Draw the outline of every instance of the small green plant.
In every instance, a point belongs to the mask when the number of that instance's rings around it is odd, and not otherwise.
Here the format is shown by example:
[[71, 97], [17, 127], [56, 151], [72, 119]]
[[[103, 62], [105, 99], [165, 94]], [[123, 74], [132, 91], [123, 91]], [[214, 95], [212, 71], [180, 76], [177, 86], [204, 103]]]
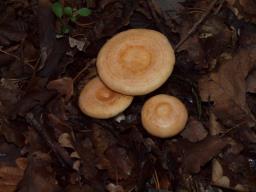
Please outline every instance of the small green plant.
[[62, 21], [65, 18], [68, 24], [69, 20], [70, 21], [75, 23], [78, 17], [82, 16], [83, 17], [89, 16], [91, 14], [91, 10], [85, 7], [83, 8], [78, 9], [67, 6], [64, 7], [58, 0], [57, 2], [53, 3], [51, 8], [56, 17], [59, 19], [62, 24], [61, 28], [61, 32], [62, 34], [66, 34], [70, 32], [70, 27]]

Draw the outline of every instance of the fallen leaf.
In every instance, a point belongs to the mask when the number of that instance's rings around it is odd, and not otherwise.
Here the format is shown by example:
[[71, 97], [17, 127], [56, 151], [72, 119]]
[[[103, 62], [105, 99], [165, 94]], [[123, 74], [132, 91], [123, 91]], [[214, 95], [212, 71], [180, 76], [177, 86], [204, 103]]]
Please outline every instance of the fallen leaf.
[[192, 173], [197, 173], [200, 171], [201, 167], [205, 165], [208, 162], [215, 156], [220, 153], [222, 149], [228, 145], [227, 139], [218, 137], [216, 136], [211, 136], [200, 142], [196, 144], [192, 145], [187, 149], [185, 149], [184, 160], [183, 158], [182, 164], [185, 171]]
[[65, 101], [71, 100], [69, 99], [72, 97], [74, 90], [73, 86], [73, 82], [72, 78], [67, 77], [63, 77], [63, 78], [55, 80], [50, 81], [47, 86], [48, 89], [51, 90], [56, 90], [63, 96], [65, 96]]
[[23, 178], [18, 187], [17, 192], [56, 192], [60, 190], [58, 183], [55, 178], [55, 174], [54, 171], [51, 166], [51, 159], [49, 155], [45, 153], [39, 152], [37, 152], [32, 154], [29, 158], [28, 162], [28, 166], [26, 170]]
[[116, 143], [116, 141], [112, 134], [109, 131], [102, 127], [97, 124], [93, 124], [92, 127], [93, 134], [92, 135], [92, 141], [94, 146], [96, 150], [98, 155], [104, 155], [105, 152], [108, 148]]
[[[157, 9], [155, 10], [157, 11], [159, 15], [163, 15], [164, 19], [166, 20], [170, 20], [172, 19], [176, 21], [176, 23], [179, 16], [178, 14], [181, 13], [182, 10], [184, 10], [184, 8], [181, 4], [185, 2], [185, 0], [172, 0], [174, 1], [164, 0], [158, 1], [154, 0], [153, 3], [158, 4], [161, 10], [161, 11]], [[163, 14], [160, 12], [163, 11]]]
[[15, 192], [18, 184], [22, 179], [27, 165], [27, 162], [25, 158], [19, 158], [16, 160], [17, 162], [16, 166], [0, 166], [0, 192]]
[[126, 26], [129, 24], [131, 15], [132, 15], [136, 4], [132, 1], [129, 2], [125, 1], [119, 1], [115, 2], [107, 0], [107, 4], [110, 5], [102, 11], [101, 18], [97, 21], [95, 26], [94, 29], [95, 34], [98, 39], [104, 37], [111, 36], [124, 26]]
[[227, 1], [229, 6], [236, 16], [240, 19], [244, 19], [251, 22], [256, 23], [256, 15], [255, 11], [256, 7], [256, 2], [253, 0], [225, 0]]
[[253, 41], [249, 40], [255, 37], [251, 32], [245, 32], [241, 35], [246, 37], [241, 39], [242, 43], [243, 43], [238, 51], [233, 54], [231, 59], [221, 61], [217, 70], [212, 72], [208, 75], [202, 76], [199, 81], [199, 90], [202, 100], [206, 102], [213, 101], [213, 111], [217, 118], [225, 125], [229, 127], [238, 127], [242, 126], [251, 127], [255, 125], [255, 118], [250, 111], [246, 102], [246, 84], [245, 80], [248, 74], [253, 68], [256, 61], [256, 49], [253, 45]]
[[82, 51], [89, 45], [89, 41], [87, 39], [83, 40], [78, 40], [74, 38], [70, 37], [69, 38], [69, 44], [71, 48], [77, 47], [76, 48], [80, 51]]
[[209, 126], [208, 124], [210, 133], [211, 136], [219, 135], [220, 133], [224, 133], [224, 129], [220, 122], [218, 121], [216, 116], [215, 115], [212, 111], [210, 111], [209, 118]]
[[223, 170], [221, 165], [217, 159], [213, 159], [212, 164], [212, 182], [216, 185], [218, 185], [224, 187], [229, 187], [230, 183], [229, 179], [227, 179], [229, 178], [223, 175]]
[[[255, 189], [255, 183], [254, 185], [255, 175], [254, 178], [250, 178], [250, 174], [246, 173], [241, 173], [244, 171], [245, 167], [241, 165], [241, 163], [245, 165], [245, 164], [241, 162], [238, 164], [240, 164], [238, 172], [233, 170], [229, 168], [233, 165], [237, 165], [237, 162], [234, 163], [234, 161], [238, 161], [236, 159], [237, 158], [241, 160], [241, 156], [235, 156], [237, 157], [232, 156], [232, 158], [236, 158], [234, 160], [230, 159], [229, 162], [225, 162], [225, 159], [221, 158], [217, 158], [212, 161], [212, 183], [213, 185], [221, 187], [235, 190], [240, 191], [254, 191]], [[248, 182], [252, 182], [253, 183], [248, 183]]]
[[247, 76], [246, 81], [246, 91], [250, 93], [256, 93], [256, 70], [254, 70]]
[[191, 142], [197, 142], [202, 140], [207, 137], [208, 132], [206, 130], [201, 122], [195, 119], [190, 119], [185, 128], [181, 133], [181, 136], [186, 139], [187, 139]]
[[80, 170], [82, 174], [86, 179], [90, 180], [94, 180], [98, 172], [98, 171], [95, 164], [97, 163], [97, 158], [95, 150], [93, 145], [90, 139], [81, 137], [83, 138], [76, 137], [75, 144], [76, 149], [81, 161], [81, 163], [82, 165]]
[[125, 192], [122, 186], [120, 185], [116, 185], [112, 183], [109, 183], [106, 187], [107, 191], [112, 192]]
[[62, 133], [58, 139], [58, 141], [62, 147], [66, 147], [69, 148], [74, 149], [73, 142], [72, 144], [72, 139], [69, 133]]
[[131, 159], [128, 155], [125, 149], [120, 147], [113, 146], [109, 148], [108, 148], [105, 153], [106, 157], [109, 162], [109, 166], [107, 168], [111, 178], [115, 179], [124, 179], [130, 176], [131, 176], [134, 164]]

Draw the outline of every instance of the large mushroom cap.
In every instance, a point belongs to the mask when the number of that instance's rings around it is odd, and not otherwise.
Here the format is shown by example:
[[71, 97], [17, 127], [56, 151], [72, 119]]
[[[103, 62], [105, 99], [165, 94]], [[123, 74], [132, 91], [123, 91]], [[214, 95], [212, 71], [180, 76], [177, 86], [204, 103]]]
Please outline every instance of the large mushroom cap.
[[168, 40], [164, 35], [157, 31], [145, 29], [132, 29], [120, 33], [111, 38], [102, 48], [99, 53], [97, 59], [97, 69], [100, 77], [106, 85], [117, 92], [127, 95], [143, 95], [153, 91], [161, 86], [168, 78], [172, 72], [175, 61], [175, 57], [173, 49]]
[[182, 102], [178, 99], [175, 97], [167, 95], [162, 94], [153, 97], [146, 101], [142, 109], [142, 113], [141, 114], [143, 127], [151, 134], [158, 137], [164, 138], [173, 136], [177, 134], [184, 129], [185, 126], [187, 121], [188, 115], [186, 108]]
[[111, 90], [103, 84], [103, 82], [97, 77], [88, 82], [83, 89], [80, 94], [79, 99], [79, 106], [82, 112], [87, 115], [91, 117], [102, 119], [110, 118], [115, 116], [117, 115], [126, 109], [131, 103], [133, 99], [133, 97], [131, 96], [123, 95], [119, 93], [115, 92]]

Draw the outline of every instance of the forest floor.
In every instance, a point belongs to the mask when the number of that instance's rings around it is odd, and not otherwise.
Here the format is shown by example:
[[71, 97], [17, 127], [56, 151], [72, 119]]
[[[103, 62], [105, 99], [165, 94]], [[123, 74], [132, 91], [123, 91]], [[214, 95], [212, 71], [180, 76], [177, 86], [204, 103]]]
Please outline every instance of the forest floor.
[[[235, 190], [240, 191], [256, 191], [256, 41], [256, 2], [252, 0], [75, 0], [61, 0], [58, 5], [48, 0], [0, 0], [0, 192], [56, 192], [60, 191], [73, 192], [172, 192], [211, 192]], [[123, 114], [121, 122], [114, 118], [102, 120], [87, 117], [78, 108], [78, 96], [85, 83], [97, 74], [95, 63], [99, 50], [106, 41], [117, 33], [132, 28], [146, 28], [156, 30], [166, 35], [175, 49], [176, 61], [173, 73], [163, 86], [148, 95], [136, 97], [131, 105]], [[189, 119], [183, 132], [173, 138], [161, 139], [149, 135], [141, 125], [140, 111], [145, 101], [150, 97], [160, 93], [173, 95], [184, 101], [189, 113]], [[81, 10], [80, 15], [71, 15], [69, 10]], [[59, 6], [67, 7], [64, 14]]]

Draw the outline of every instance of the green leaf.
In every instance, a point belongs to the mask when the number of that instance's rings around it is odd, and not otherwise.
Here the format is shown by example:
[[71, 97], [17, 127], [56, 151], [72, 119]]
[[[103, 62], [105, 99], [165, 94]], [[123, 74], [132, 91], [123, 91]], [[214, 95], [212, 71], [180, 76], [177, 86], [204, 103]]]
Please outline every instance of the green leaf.
[[67, 26], [62, 26], [61, 30], [62, 34], [68, 34], [70, 32], [70, 28]]
[[52, 7], [51, 7], [54, 14], [59, 18], [61, 18], [63, 15], [63, 5], [59, 2], [54, 2], [56, 3], [52, 4]]
[[83, 16], [89, 16], [91, 14], [91, 10], [87, 8], [82, 8], [77, 11], [78, 15]]
[[70, 17], [71, 17], [73, 13], [73, 9], [70, 7], [64, 7], [64, 11], [63, 9], [65, 15], [66, 15]]

